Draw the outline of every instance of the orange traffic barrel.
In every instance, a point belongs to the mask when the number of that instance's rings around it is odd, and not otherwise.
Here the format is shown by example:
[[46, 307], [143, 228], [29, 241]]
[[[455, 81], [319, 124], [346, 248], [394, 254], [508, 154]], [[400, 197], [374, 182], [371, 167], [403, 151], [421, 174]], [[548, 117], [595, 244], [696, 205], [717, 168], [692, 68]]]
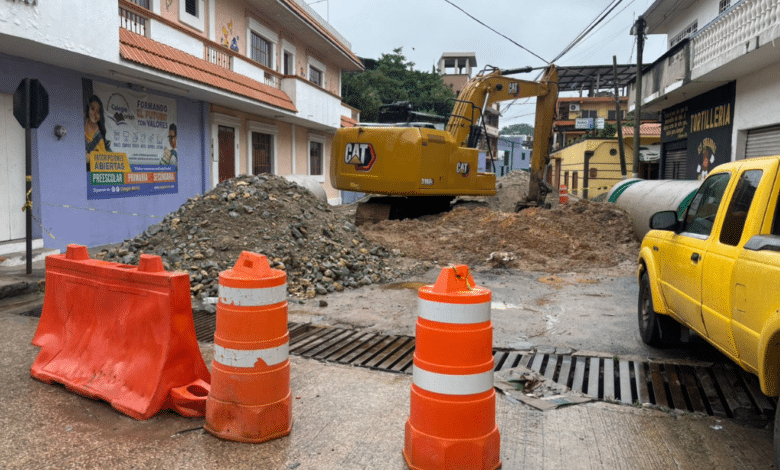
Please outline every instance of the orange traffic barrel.
[[492, 470], [500, 467], [500, 435], [495, 419], [495, 392], [493, 386], [492, 324], [490, 318], [491, 290], [476, 286], [467, 266], [460, 265], [443, 268], [435, 284], [421, 287], [418, 292], [418, 312], [410, 407], [410, 415], [405, 427], [404, 457], [410, 469], [457, 469]]
[[561, 184], [559, 188], [559, 204], [567, 204], [569, 200], [568, 195], [567, 186], [562, 184]]
[[290, 385], [289, 336], [287, 325], [286, 272], [270, 268], [266, 256], [243, 251], [233, 269], [221, 272], [219, 276], [219, 300], [217, 305], [211, 390], [206, 401], [206, 422], [204, 428], [210, 433], [223, 439], [246, 442], [262, 442], [289, 434], [292, 426], [292, 406]]

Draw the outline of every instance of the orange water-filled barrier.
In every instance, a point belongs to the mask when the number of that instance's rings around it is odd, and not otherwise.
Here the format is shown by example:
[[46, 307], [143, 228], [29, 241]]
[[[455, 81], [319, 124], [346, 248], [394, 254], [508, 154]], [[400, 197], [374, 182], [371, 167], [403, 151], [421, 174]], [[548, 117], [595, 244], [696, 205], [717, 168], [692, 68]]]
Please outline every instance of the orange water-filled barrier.
[[31, 368], [31, 375], [39, 380], [64, 384], [67, 389], [87, 397], [105, 400], [119, 411], [136, 419], [148, 419], [162, 409], [171, 409], [187, 417], [204, 416], [210, 376], [199, 349], [193, 322], [190, 294], [190, 280], [188, 274], [165, 272], [160, 256], [142, 254], [138, 267], [91, 259], [85, 246], [69, 245], [65, 254], [47, 256], [46, 261], [46, 290], [41, 318], [32, 344], [42, 348]]
[[290, 384], [289, 337], [287, 326], [286, 274], [282, 271], [270, 268], [267, 257], [254, 253], [243, 252], [232, 270], [223, 271], [219, 277], [219, 299], [217, 310], [214, 359], [212, 363], [212, 386], [206, 402], [206, 430], [217, 437], [241, 442], [261, 442], [289, 434], [292, 426], [292, 409]]
[[492, 325], [490, 318], [491, 291], [475, 285], [467, 267], [461, 265], [443, 268], [435, 285], [421, 287], [418, 292], [419, 300], [413, 375], [411, 390], [410, 415], [405, 428], [405, 443], [403, 454], [409, 467], [416, 470], [447, 469], [493, 470], [500, 467], [500, 436], [495, 420], [495, 393], [493, 386]]

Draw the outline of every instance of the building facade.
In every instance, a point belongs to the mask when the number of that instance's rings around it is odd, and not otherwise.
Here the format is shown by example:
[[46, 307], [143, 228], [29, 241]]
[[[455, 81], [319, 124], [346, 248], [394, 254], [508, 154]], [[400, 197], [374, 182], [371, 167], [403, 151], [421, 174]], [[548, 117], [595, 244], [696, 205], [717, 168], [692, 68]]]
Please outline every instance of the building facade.
[[[551, 154], [551, 161], [547, 171], [554, 190], [565, 184], [569, 193], [587, 199], [592, 199], [608, 192], [612, 186], [631, 174], [634, 148], [634, 139], [633, 128], [623, 127], [623, 140], [624, 164], [620, 159], [620, 141], [616, 138], [587, 138], [557, 151]], [[647, 179], [657, 179], [657, 163], [661, 130], [659, 124], [643, 124], [640, 128], [640, 177]]]
[[[660, 170], [662, 177], [674, 179], [701, 179], [718, 164], [748, 157], [780, 154], [780, 54], [780, 48], [774, 46], [780, 38], [780, 6], [776, 0], [656, 0], [643, 15], [648, 34], [666, 34], [669, 46], [668, 51], [643, 70], [641, 96], [643, 110], [661, 112], [663, 126]], [[629, 109], [634, 109], [636, 82], [629, 85]]]
[[71, 242], [91, 246], [117, 242], [135, 236], [197, 194], [203, 194], [223, 180], [242, 174], [273, 173], [322, 187], [332, 204], [338, 202], [338, 193], [328, 183], [329, 148], [336, 129], [355, 121], [355, 111], [341, 104], [341, 71], [363, 69], [359, 59], [351, 52], [351, 45], [301, 0], [118, 0], [118, 4], [84, 0], [75, 8], [66, 2], [9, 1], [0, 6], [0, 186], [7, 189], [0, 198], [0, 242], [25, 238], [21, 208], [25, 204], [24, 131], [13, 117], [13, 93], [24, 78], [37, 79], [49, 93], [49, 115], [32, 134], [32, 183], [33, 236], [47, 247], [62, 249]]

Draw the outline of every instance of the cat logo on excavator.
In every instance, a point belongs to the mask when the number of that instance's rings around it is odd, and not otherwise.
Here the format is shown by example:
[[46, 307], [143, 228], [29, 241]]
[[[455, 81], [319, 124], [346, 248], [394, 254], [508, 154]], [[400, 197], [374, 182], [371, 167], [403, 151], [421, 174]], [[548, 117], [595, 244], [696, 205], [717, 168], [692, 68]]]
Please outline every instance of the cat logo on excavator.
[[375, 162], [376, 160], [376, 154], [372, 145], [368, 143], [347, 143], [345, 151], [345, 163], [353, 165], [357, 171], [369, 171]]

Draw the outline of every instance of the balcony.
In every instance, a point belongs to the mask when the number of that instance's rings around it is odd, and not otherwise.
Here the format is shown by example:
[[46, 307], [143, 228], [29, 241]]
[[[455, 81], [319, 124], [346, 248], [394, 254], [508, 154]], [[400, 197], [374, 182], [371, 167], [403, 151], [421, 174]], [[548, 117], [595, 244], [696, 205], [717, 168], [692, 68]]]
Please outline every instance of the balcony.
[[281, 90], [287, 94], [298, 109], [298, 117], [309, 121], [313, 121], [329, 128], [336, 129], [340, 127], [342, 107], [341, 98], [325, 90], [302, 78], [293, 76], [285, 76], [281, 81]]
[[160, 16], [156, 15], [148, 9], [148, 0], [119, 0], [119, 26], [122, 28], [164, 44], [176, 44], [177, 48], [189, 54], [202, 59], [227, 70], [231, 70], [277, 89], [281, 89], [281, 79], [282, 75], [257, 63], [246, 57], [220, 44], [210, 40], [194, 32]]
[[[776, 0], [743, 0], [722, 13], [688, 39], [681, 41], [652, 64], [644, 68], [642, 76], [642, 106], [645, 111], [659, 111], [720, 86], [750, 74], [780, 60], [780, 48], [774, 47], [773, 42], [780, 41], [780, 6]], [[629, 85], [629, 112], [635, 108], [635, 82]]]
[[728, 63], [757, 50], [763, 46], [768, 45], [773, 46], [773, 42], [780, 38], [780, 7], [777, 0], [743, 0], [726, 11], [693, 36], [692, 76], [694, 80]]

